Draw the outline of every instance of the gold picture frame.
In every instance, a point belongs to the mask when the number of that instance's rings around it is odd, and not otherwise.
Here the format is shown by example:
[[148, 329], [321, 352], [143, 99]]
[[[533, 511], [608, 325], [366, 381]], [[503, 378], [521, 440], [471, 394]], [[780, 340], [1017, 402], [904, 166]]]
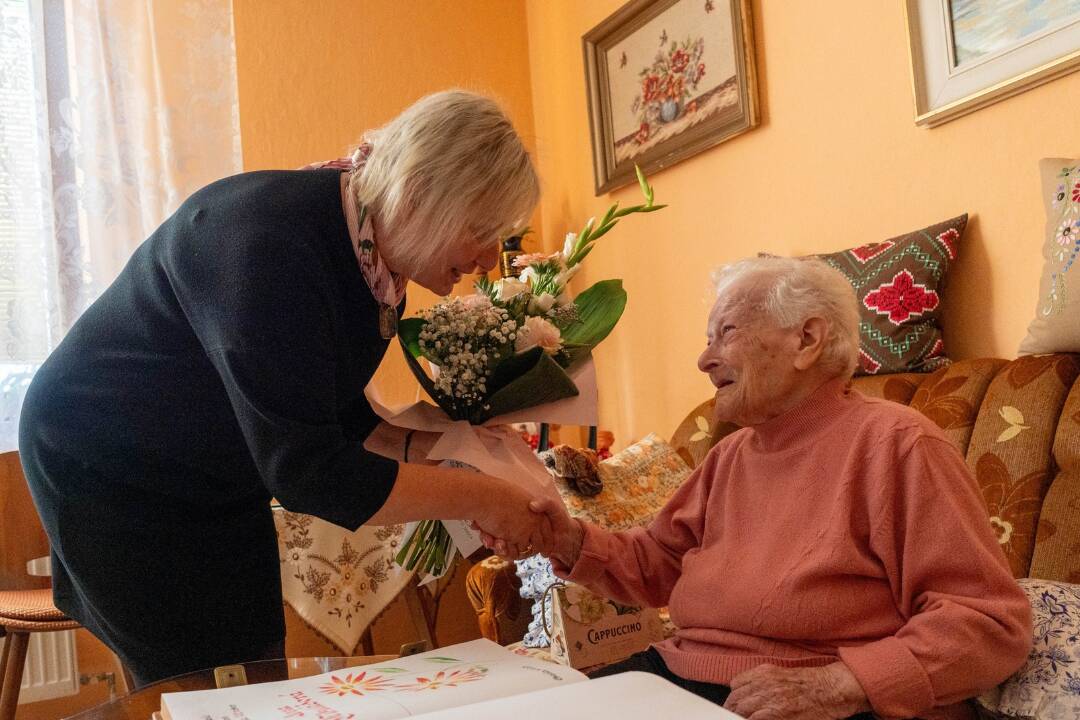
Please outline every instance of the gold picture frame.
[[917, 125], [931, 127], [947, 122], [1057, 78], [1080, 68], [1080, 13], [1065, 5], [1037, 0], [1032, 2], [990, 3], [985, 0], [905, 0], [905, 7]]
[[758, 94], [750, 0], [631, 0], [582, 37], [596, 196], [635, 182], [635, 164], [649, 175], [758, 126]]

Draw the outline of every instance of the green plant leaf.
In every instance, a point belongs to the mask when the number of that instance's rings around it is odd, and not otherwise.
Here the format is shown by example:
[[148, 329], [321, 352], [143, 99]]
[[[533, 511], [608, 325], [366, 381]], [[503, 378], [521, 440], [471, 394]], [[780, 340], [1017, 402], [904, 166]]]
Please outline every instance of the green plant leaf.
[[415, 359], [423, 356], [419, 341], [419, 335], [422, 330], [424, 322], [421, 318], [407, 318], [399, 321], [398, 326], [398, 334], [399, 342], [407, 352], [412, 354]]
[[627, 297], [621, 280], [613, 279], [598, 282], [577, 296], [574, 303], [577, 307], [579, 320], [563, 332], [564, 343], [571, 345], [587, 346], [590, 350], [605, 339], [618, 322], [625, 308]]
[[409, 318], [398, 322], [398, 338], [408, 365], [421, 386], [433, 401], [453, 419], [464, 419], [457, 416], [455, 409], [446, 401], [441, 399], [437, 393], [433, 382], [429, 377], [420, 363], [419, 358], [424, 356], [419, 344], [419, 335], [423, 325], [423, 320], [419, 318]]
[[497, 365], [489, 382], [489, 388], [497, 388], [490, 394], [486, 409], [468, 420], [477, 425], [495, 416], [578, 395], [578, 390], [561, 365], [539, 347], [526, 352], [509, 357]]
[[644, 197], [651, 200], [651, 192], [645, 176], [643, 172], [637, 164], [635, 163], [634, 167], [636, 176], [641, 190]]

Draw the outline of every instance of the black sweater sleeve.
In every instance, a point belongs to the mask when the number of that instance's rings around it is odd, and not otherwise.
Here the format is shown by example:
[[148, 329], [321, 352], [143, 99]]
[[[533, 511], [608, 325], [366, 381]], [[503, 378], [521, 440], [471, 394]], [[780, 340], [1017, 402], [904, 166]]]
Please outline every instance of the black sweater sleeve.
[[[196, 335], [220, 377], [249, 450], [266, 487], [287, 509], [315, 515], [352, 530], [360, 526], [384, 504], [397, 476], [397, 462], [366, 451], [353, 432], [348, 432], [339, 410], [337, 381], [340, 343], [345, 342], [338, 275], [332, 264], [340, 259], [320, 252], [317, 244], [297, 241], [297, 235], [279, 229], [269, 222], [253, 230], [251, 224], [239, 222], [237, 228], [210, 216], [200, 234], [212, 239], [212, 246], [191, 248], [168, 264], [186, 268], [169, 279]], [[196, 225], [203, 216], [197, 211], [189, 216]]]

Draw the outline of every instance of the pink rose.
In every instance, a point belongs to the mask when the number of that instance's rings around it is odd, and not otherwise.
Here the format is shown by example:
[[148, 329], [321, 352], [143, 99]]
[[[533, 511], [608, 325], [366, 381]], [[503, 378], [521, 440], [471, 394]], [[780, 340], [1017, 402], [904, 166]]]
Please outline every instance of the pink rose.
[[559, 253], [546, 254], [544, 253], [532, 253], [515, 256], [512, 263], [516, 267], [521, 268], [540, 263], [551, 261], [558, 257]]
[[521, 353], [536, 347], [540, 347], [549, 354], [554, 354], [562, 347], [562, 343], [560, 331], [553, 324], [541, 317], [529, 316], [518, 330], [515, 342], [515, 352]]

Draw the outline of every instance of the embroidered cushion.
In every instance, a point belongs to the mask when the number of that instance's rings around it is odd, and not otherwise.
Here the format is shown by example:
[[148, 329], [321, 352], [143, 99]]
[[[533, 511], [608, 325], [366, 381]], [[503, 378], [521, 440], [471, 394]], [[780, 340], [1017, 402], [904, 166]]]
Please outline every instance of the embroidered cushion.
[[1024, 666], [1000, 686], [980, 696], [977, 701], [985, 715], [994, 718], [1011, 718], [1037, 720], [1054, 720], [1080, 717], [1080, 585], [1026, 578], [1018, 581], [1027, 594], [1032, 606], [1034, 645]]
[[860, 312], [860, 363], [856, 375], [933, 371], [947, 364], [940, 320], [947, 271], [957, 255], [957, 249], [967, 222], [965, 214], [937, 224], [883, 241], [820, 256], [824, 261], [844, 274], [855, 290]]
[[[598, 470], [603, 488], [595, 497], [585, 497], [569, 488], [563, 479], [555, 477], [555, 483], [570, 514], [612, 531], [624, 530], [649, 524], [692, 471], [675, 449], [654, 434], [650, 435], [598, 464]], [[542, 611], [542, 597], [548, 586], [556, 580], [548, 560], [539, 555], [517, 562], [518, 574], [522, 581], [521, 596], [534, 601], [533, 619], [524, 639], [525, 647], [541, 647], [549, 644], [540, 615]], [[547, 606], [550, 627], [550, 604]]]
[[1080, 352], [1080, 278], [1073, 267], [1080, 251], [1080, 159], [1042, 159], [1039, 164], [1042, 183], [1042, 192], [1046, 213], [1046, 226], [1042, 251], [1044, 262], [1035, 316], [1019, 349], [1019, 354], [1034, 354], [1058, 352]]

